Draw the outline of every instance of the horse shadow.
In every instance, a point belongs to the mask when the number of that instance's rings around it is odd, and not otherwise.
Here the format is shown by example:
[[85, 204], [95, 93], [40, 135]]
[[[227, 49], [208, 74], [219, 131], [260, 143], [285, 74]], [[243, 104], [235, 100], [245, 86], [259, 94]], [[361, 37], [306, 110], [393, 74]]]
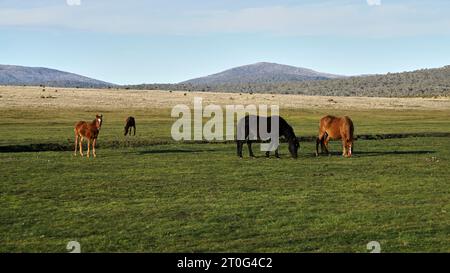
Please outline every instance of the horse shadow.
[[152, 154], [168, 154], [187, 153], [199, 153], [210, 152], [213, 150], [201, 149], [157, 149], [153, 150], [148, 150], [140, 151], [137, 153], [141, 155]]
[[73, 151], [73, 147], [67, 146], [69, 145], [63, 145], [50, 143], [46, 143], [44, 144], [36, 144], [18, 145], [14, 145], [0, 146], [0, 153], [16, 153], [37, 152], [61, 151]]
[[[415, 151], [355, 151], [352, 156], [355, 157], [374, 157], [379, 156], [398, 155], [416, 155], [431, 154], [435, 154], [436, 152], [437, 151], [423, 150], [417, 150]], [[342, 152], [329, 152], [328, 156], [342, 156]], [[313, 157], [316, 157], [315, 153], [314, 153], [310, 155]], [[327, 156], [327, 155], [328, 154], [320, 154], [320, 156]]]

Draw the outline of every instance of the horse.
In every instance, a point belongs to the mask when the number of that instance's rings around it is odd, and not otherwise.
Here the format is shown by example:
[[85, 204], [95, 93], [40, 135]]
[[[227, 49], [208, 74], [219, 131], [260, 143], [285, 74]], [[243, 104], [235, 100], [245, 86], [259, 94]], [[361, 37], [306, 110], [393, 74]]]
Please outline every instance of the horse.
[[318, 138], [316, 140], [316, 156], [319, 156], [318, 146], [321, 145], [321, 150], [322, 154], [324, 151], [329, 155], [328, 144], [330, 140], [342, 140], [343, 150], [343, 157], [351, 157], [353, 152], [354, 130], [354, 126], [352, 120], [346, 116], [342, 117], [328, 116], [324, 116], [320, 121]]
[[95, 147], [97, 142], [97, 138], [101, 127], [103, 119], [103, 115], [99, 115], [97, 114], [95, 119], [91, 123], [83, 121], [80, 121], [75, 124], [74, 133], [75, 131], [75, 149], [74, 154], [76, 157], [77, 151], [77, 146], [79, 141], [79, 151], [81, 156], [84, 156], [82, 149], [82, 144], [84, 138], [88, 141], [88, 146], [87, 157], [90, 158], [90, 150], [91, 142], [92, 140], [93, 156], [96, 157], [96, 152]]
[[126, 119], [126, 123], [124, 129], [124, 135], [126, 136], [127, 134], [131, 135], [132, 127], [134, 131], [134, 135], [136, 135], [136, 127], [135, 118], [131, 116]]
[[[271, 133], [271, 117], [250, 116], [248, 115], [238, 122], [238, 137], [239, 135], [243, 136], [243, 139], [237, 139], [237, 151], [238, 157], [242, 158], [242, 151], [244, 142], [247, 142], [248, 147], [249, 151], [250, 157], [255, 157], [253, 153], [251, 145], [256, 139], [261, 140], [259, 133], [260, 122], [266, 122], [267, 126], [267, 133]], [[288, 149], [293, 159], [298, 157], [299, 142], [296, 136], [292, 127], [282, 117], [278, 117], [279, 121], [279, 137], [283, 136], [287, 139], [288, 143]], [[257, 121], [257, 132], [256, 136], [252, 135], [252, 132], [250, 132], [250, 127], [249, 119], [253, 119]], [[275, 157], [280, 158], [278, 150], [278, 146], [275, 151]], [[265, 155], [268, 159], [271, 152], [267, 151]], [[245, 132], [239, 131], [244, 129]]]

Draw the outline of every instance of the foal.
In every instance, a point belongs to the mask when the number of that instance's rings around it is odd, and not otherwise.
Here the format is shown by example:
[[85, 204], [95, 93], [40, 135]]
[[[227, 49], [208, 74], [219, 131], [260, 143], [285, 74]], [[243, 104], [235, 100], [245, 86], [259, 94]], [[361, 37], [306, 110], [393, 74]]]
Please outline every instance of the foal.
[[90, 123], [84, 121], [80, 121], [75, 124], [74, 133], [75, 131], [75, 149], [74, 154], [76, 157], [77, 151], [77, 146], [79, 141], [79, 151], [81, 156], [84, 156], [82, 149], [82, 144], [84, 138], [88, 141], [88, 146], [87, 157], [90, 158], [90, 150], [91, 142], [92, 140], [93, 156], [96, 157], [96, 152], [95, 148], [97, 140], [98, 135], [102, 124], [102, 120], [103, 116], [101, 115], [96, 115], [96, 118]]
[[343, 157], [351, 157], [353, 150], [354, 130], [354, 126], [352, 121], [349, 117], [345, 116], [343, 117], [325, 116], [320, 121], [319, 135], [316, 141], [316, 156], [320, 155], [319, 154], [318, 147], [320, 142], [321, 147], [321, 151], [329, 154], [328, 146], [328, 142], [332, 139], [337, 140], [341, 139], [343, 147]]
[[136, 135], [136, 127], [135, 118], [131, 116], [126, 119], [126, 123], [124, 129], [124, 135], [130, 134], [131, 136], [132, 127], [134, 131], [134, 135]]

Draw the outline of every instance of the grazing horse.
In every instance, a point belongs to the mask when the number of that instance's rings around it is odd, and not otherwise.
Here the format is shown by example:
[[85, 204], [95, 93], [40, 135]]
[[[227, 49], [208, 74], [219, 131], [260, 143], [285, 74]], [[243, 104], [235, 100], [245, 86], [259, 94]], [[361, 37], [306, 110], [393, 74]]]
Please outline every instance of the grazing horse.
[[132, 127], [134, 131], [134, 135], [136, 135], [136, 127], [135, 118], [131, 116], [126, 119], [126, 123], [124, 129], [124, 135], [130, 134], [131, 136]]
[[324, 150], [329, 155], [328, 144], [330, 140], [337, 140], [341, 139], [343, 147], [343, 157], [351, 157], [353, 152], [353, 142], [354, 126], [352, 120], [346, 116], [342, 117], [326, 116], [320, 120], [319, 134], [316, 143], [316, 156], [320, 155], [319, 154], [318, 147], [320, 142], [321, 147], [321, 151], [323, 154]]
[[[267, 133], [271, 133], [271, 117], [249, 116], [247, 115], [238, 122], [238, 136], [241, 135], [245, 139], [237, 139], [237, 153], [240, 158], [242, 158], [243, 145], [246, 141], [248, 146], [250, 157], [255, 157], [253, 153], [251, 145], [255, 141], [254, 136], [251, 135], [250, 129], [251, 129], [249, 120], [253, 119], [257, 121], [257, 133], [256, 137], [259, 141], [261, 138], [259, 134], [260, 121], [267, 122]], [[279, 119], [279, 137], [284, 136], [288, 141], [288, 148], [290, 153], [293, 158], [297, 158], [298, 156], [299, 142], [295, 134], [293, 129], [282, 117], [278, 117]], [[279, 158], [278, 146], [275, 151], [275, 156]], [[267, 159], [270, 155], [270, 152], [268, 150], [266, 154]], [[239, 131], [244, 129], [245, 132]], [[245, 124], [241, 123], [245, 122]]]
[[87, 157], [90, 157], [90, 147], [92, 141], [93, 155], [96, 158], [96, 152], [95, 148], [98, 136], [102, 123], [103, 115], [96, 115], [96, 117], [91, 123], [83, 121], [80, 121], [75, 124], [74, 133], [75, 131], [75, 149], [74, 154], [76, 157], [77, 151], [77, 145], [79, 141], [79, 151], [81, 156], [84, 156], [82, 149], [82, 143], [85, 138], [88, 142], [88, 146]]

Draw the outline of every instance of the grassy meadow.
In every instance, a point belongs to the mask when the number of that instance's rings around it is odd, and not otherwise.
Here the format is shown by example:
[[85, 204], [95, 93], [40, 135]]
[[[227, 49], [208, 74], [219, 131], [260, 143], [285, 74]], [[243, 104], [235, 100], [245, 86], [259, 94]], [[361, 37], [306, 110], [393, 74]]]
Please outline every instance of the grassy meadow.
[[[431, 137], [378, 140], [358, 140], [355, 144], [355, 156], [349, 160], [339, 157], [340, 142], [331, 143], [332, 156], [314, 157], [314, 142], [301, 143], [299, 160], [289, 159], [286, 144], [281, 149], [282, 159], [265, 159], [255, 146], [256, 159], [250, 159], [244, 145], [244, 159], [239, 161], [233, 144], [200, 144], [178, 143], [171, 140], [170, 129], [174, 119], [170, 117], [170, 109], [113, 109], [103, 112], [104, 122], [100, 135], [96, 159], [75, 157], [72, 151], [27, 151], [27, 145], [46, 143], [73, 145], [73, 124], [80, 119], [92, 120], [96, 112], [78, 109], [33, 109], [17, 108], [4, 108], [0, 113], [0, 252], [65, 252], [68, 241], [79, 241], [83, 252], [367, 252], [366, 246], [369, 241], [380, 241], [382, 252], [450, 252], [450, 138]], [[353, 110], [341, 109], [331, 111], [335, 115], [347, 114], [353, 118], [357, 134], [432, 132], [450, 132], [449, 119], [450, 111], [384, 110]], [[282, 109], [281, 114], [292, 124], [298, 136], [316, 135], [319, 118], [330, 110]], [[124, 138], [123, 123], [128, 114], [135, 116], [137, 121], [137, 136]], [[16, 152], [7, 148], [16, 145], [23, 145], [23, 151]]]

